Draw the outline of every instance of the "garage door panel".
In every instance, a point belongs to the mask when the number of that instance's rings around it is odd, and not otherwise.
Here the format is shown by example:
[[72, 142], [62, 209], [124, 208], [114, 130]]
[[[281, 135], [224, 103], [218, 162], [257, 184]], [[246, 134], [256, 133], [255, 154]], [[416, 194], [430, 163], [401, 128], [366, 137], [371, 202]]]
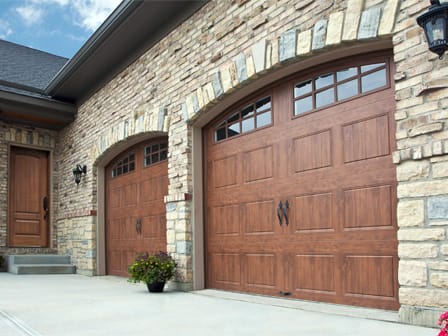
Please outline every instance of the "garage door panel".
[[113, 188], [110, 193], [109, 198], [109, 204], [110, 208], [114, 209], [122, 207], [121, 206], [121, 195], [122, 191], [121, 187], [117, 187], [119, 188]]
[[390, 154], [389, 134], [388, 119], [388, 115], [382, 115], [370, 119], [358, 121], [348, 125], [343, 125], [343, 134], [344, 158], [344, 162], [349, 162], [367, 159]]
[[209, 226], [210, 234], [218, 236], [236, 236], [240, 235], [240, 205], [225, 205], [223, 206], [210, 207], [209, 212]]
[[274, 214], [276, 207], [274, 200], [268, 200], [262, 201], [248, 203], [243, 206], [244, 211], [244, 215], [242, 216], [244, 231], [245, 235], [261, 235], [272, 234], [275, 232], [275, 228], [277, 224], [275, 219]]
[[269, 253], [248, 253], [244, 255], [245, 261], [244, 265], [245, 277], [245, 283], [248, 288], [253, 290], [258, 289], [269, 289], [274, 290], [277, 286], [277, 277], [278, 271], [277, 258], [275, 254]]
[[163, 223], [165, 220], [165, 214], [160, 214], [156, 215], [146, 216], [142, 217], [142, 238], [147, 240], [162, 239], [166, 236], [166, 232], [163, 228]]
[[228, 288], [231, 288], [235, 286], [241, 286], [241, 255], [238, 253], [212, 253], [209, 257], [212, 262], [213, 267], [210, 271], [211, 279], [214, 283], [219, 284]]
[[325, 130], [318, 133], [303, 136], [293, 140], [293, 152], [292, 156], [294, 164], [294, 172], [299, 173], [305, 171], [332, 166], [331, 147], [332, 134], [330, 130]]
[[395, 281], [395, 268], [396, 264], [394, 256], [376, 255], [349, 255], [345, 257], [344, 264], [344, 271], [343, 276], [345, 280], [345, 288], [344, 295], [372, 296], [393, 298], [396, 294], [396, 290], [394, 285]]
[[362, 188], [344, 190], [344, 203], [345, 207], [344, 216], [344, 228], [353, 230], [380, 227], [393, 227], [391, 203], [392, 191], [392, 185], [383, 185], [381, 186], [369, 186]]
[[136, 232], [136, 227], [137, 217], [133, 216], [129, 217], [126, 217], [122, 219], [120, 225], [120, 234], [119, 239], [122, 240], [129, 240], [134, 241], [137, 239]]
[[337, 259], [334, 255], [328, 254], [296, 254], [290, 256], [289, 271], [293, 290], [297, 292], [326, 292], [326, 294], [335, 294], [336, 290], [336, 271], [338, 268]]
[[139, 187], [136, 183], [132, 183], [123, 187], [122, 190], [123, 190], [122, 197], [123, 204], [121, 205], [124, 207], [131, 207], [136, 205], [138, 201], [138, 193]]
[[331, 232], [335, 231], [333, 215], [333, 207], [334, 197], [332, 192], [326, 192], [328, 193], [316, 194], [312, 194], [300, 196], [296, 196], [293, 201], [290, 210], [292, 222], [291, 225], [293, 232], [297, 234], [301, 234], [311, 232]]
[[244, 181], [245, 183], [263, 180], [273, 177], [274, 171], [274, 150], [272, 145], [264, 147], [245, 152], [244, 152], [242, 156], [243, 160], [244, 172]]
[[213, 182], [215, 188], [220, 188], [229, 186], [233, 186], [237, 184], [237, 176], [238, 178], [237, 169], [237, 164], [238, 160], [236, 155], [232, 155], [232, 156], [221, 158], [213, 162], [212, 170]]

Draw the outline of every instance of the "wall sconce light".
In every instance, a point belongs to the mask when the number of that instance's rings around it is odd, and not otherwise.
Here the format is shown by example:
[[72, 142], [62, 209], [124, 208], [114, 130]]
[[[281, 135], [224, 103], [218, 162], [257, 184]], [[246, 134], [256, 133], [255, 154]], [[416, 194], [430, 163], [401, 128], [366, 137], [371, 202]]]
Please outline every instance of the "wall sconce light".
[[78, 186], [80, 184], [81, 178], [83, 174], [85, 175], [87, 171], [87, 167], [86, 165], [82, 165], [78, 164], [73, 170], [73, 174], [75, 178], [75, 182]]
[[441, 59], [444, 53], [448, 49], [447, 38], [447, 31], [448, 9], [448, 4], [441, 5], [439, 0], [430, 0], [431, 5], [426, 13], [424, 13], [417, 18], [417, 23], [424, 29], [428, 45], [429, 45], [429, 50], [439, 55], [439, 59]]

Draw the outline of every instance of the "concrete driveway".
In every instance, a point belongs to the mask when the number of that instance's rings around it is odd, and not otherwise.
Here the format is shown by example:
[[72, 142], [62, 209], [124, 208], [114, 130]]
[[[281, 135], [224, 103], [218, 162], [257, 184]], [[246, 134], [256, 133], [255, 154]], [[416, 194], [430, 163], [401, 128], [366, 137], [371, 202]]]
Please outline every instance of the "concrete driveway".
[[276, 336], [280, 335], [385, 336], [436, 336], [438, 331], [434, 329], [411, 326], [388, 321], [397, 320], [397, 314], [388, 312], [264, 297], [208, 290], [189, 293], [170, 291], [160, 294], [150, 294], [144, 285], [127, 283], [125, 279], [114, 277], [87, 277], [79, 275], [15, 275], [7, 273], [0, 273], [0, 336], [36, 336], [103, 335], [149, 335], [216, 336], [263, 335]]

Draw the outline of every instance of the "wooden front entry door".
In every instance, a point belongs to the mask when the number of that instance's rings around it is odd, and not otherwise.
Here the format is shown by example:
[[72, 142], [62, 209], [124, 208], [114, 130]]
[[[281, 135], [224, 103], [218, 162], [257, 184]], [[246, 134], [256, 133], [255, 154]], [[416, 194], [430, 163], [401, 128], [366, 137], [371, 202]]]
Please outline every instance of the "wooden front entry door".
[[396, 229], [396, 176], [391, 156], [394, 146], [394, 93], [390, 80], [392, 71], [390, 59], [387, 55], [332, 65], [282, 83], [238, 106], [226, 116], [211, 124], [206, 130], [207, 194], [206, 228], [207, 232], [207, 287], [284, 296], [310, 300], [388, 309], [398, 309], [398, 263]]
[[106, 198], [107, 216], [106, 220], [107, 274], [128, 277], [128, 267], [138, 253], [166, 251], [166, 215], [164, 199], [168, 191], [167, 138], [160, 138], [149, 142], [137, 145], [117, 157], [106, 169]]
[[48, 152], [15, 147], [11, 147], [9, 194], [9, 223], [8, 227], [9, 235], [9, 246], [14, 247], [48, 247], [49, 219], [49, 204], [50, 206], [48, 177], [49, 171], [49, 160]]

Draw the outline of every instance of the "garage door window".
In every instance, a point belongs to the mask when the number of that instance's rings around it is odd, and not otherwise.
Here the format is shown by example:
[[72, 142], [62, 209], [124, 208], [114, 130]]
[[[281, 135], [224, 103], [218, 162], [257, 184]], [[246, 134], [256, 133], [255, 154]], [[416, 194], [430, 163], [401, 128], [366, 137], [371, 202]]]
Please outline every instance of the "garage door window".
[[166, 141], [162, 143], [157, 143], [149, 145], [144, 148], [144, 166], [147, 167], [156, 163], [167, 160], [168, 149], [168, 145]]
[[342, 69], [334, 72], [326, 73], [299, 83], [294, 86], [294, 115], [297, 116], [320, 108], [327, 107], [332, 104], [383, 88], [386, 88], [388, 84], [387, 79], [387, 64], [384, 62], [357, 66]]
[[135, 170], [135, 153], [131, 152], [117, 161], [114, 165], [112, 169], [112, 178], [114, 178], [124, 174], [126, 174]]
[[240, 110], [232, 114], [218, 125], [215, 130], [215, 142], [221, 141], [229, 138], [261, 128], [272, 124], [271, 101], [271, 97], [267, 96], [247, 105]]

